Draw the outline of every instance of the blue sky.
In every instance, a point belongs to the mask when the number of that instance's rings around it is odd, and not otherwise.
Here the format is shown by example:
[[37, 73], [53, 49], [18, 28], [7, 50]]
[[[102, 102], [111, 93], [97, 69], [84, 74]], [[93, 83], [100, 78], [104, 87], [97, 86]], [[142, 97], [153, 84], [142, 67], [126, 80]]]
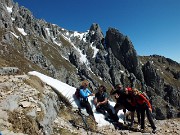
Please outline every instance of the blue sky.
[[13, 0], [18, 3], [22, 6], [24, 6], [30, 10], [36, 18], [46, 20], [46, 21], [57, 25], [66, 29], [75, 31], [84, 32], [89, 29], [92, 23], [98, 23], [100, 26], [104, 34], [105, 34], [109, 27], [112, 27], [117, 29], [122, 33], [130, 38], [139, 56], [140, 55], [151, 55], [156, 54], [161, 55], [174, 60], [180, 63], [180, 0], [50, 0], [52, 1], [46, 0]]

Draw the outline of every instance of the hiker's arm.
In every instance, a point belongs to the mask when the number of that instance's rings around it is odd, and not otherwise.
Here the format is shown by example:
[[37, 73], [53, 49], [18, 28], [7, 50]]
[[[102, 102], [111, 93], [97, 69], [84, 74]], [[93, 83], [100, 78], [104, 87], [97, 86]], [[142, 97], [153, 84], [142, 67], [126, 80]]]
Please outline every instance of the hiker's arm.
[[104, 101], [100, 102], [98, 102], [98, 106], [99, 105], [107, 104], [108, 100], [108, 96], [107, 93], [104, 93], [105, 98]]
[[98, 102], [98, 105], [102, 105], [107, 103], [108, 102], [108, 98], [105, 98], [105, 100], [101, 102]]
[[94, 96], [96, 94], [92, 93], [88, 88], [88, 91], [89, 95], [87, 96]]
[[96, 94], [93, 93], [89, 94], [89, 96], [96, 96], [94, 95]]
[[115, 90], [113, 86], [110, 92], [110, 95], [113, 95], [113, 93]]
[[152, 113], [152, 107], [149, 101], [150, 100], [145, 99], [147, 98], [145, 97], [141, 94], [140, 93], [140, 97], [143, 98], [143, 99], [148, 106], [149, 109]]
[[88, 96], [81, 88], [80, 90], [80, 94], [82, 98], [87, 98]]
[[95, 97], [94, 100], [94, 104], [97, 105], [97, 97]]

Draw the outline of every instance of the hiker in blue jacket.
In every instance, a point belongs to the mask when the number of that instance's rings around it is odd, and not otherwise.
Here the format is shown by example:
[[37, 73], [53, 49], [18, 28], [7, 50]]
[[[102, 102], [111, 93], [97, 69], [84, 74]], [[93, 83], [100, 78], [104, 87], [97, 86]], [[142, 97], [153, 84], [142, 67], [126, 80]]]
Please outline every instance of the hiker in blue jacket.
[[90, 104], [88, 100], [89, 95], [90, 96], [94, 96], [94, 94], [87, 88], [89, 84], [90, 83], [86, 80], [85, 80], [82, 82], [82, 86], [80, 90], [80, 104], [81, 106], [86, 108], [87, 113], [92, 116], [94, 120], [95, 120], [93, 112]]

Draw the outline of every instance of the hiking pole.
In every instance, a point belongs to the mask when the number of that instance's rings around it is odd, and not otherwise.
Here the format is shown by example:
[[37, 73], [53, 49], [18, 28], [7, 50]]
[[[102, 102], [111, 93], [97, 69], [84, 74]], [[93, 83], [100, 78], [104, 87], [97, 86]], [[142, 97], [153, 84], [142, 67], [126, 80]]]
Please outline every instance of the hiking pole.
[[87, 132], [88, 135], [89, 126], [88, 125], [85, 117], [82, 113], [80, 109], [79, 108], [78, 112], [82, 118], [83, 122], [85, 126], [85, 129]]

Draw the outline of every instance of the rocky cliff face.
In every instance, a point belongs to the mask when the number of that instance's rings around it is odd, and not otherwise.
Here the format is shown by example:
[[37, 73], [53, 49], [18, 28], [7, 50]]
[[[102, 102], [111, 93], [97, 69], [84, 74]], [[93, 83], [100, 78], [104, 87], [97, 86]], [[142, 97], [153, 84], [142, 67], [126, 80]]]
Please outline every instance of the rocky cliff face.
[[34, 76], [22, 75], [5, 75], [0, 77], [0, 130], [4, 132], [2, 133], [8, 135], [13, 134], [13, 135], [17, 134], [21, 132], [22, 133], [38, 135], [45, 133], [48, 134], [52, 134], [53, 130], [53, 128], [51, 125], [58, 116], [58, 114], [60, 111], [60, 107], [65, 105], [62, 101], [58, 100], [58, 95], [54, 92], [52, 88], [42, 82], [41, 80]]
[[[95, 89], [98, 85], [103, 84], [110, 90], [113, 85], [120, 83], [126, 87], [128, 86], [137, 87], [137, 88], [147, 92], [150, 97], [154, 107], [154, 111], [156, 119], [162, 119], [176, 117], [180, 116], [179, 112], [180, 102], [179, 98], [180, 92], [180, 67], [179, 63], [164, 57], [155, 55], [146, 57], [139, 57], [132, 43], [129, 38], [121, 33], [116, 29], [109, 28], [104, 36], [99, 25], [94, 23], [87, 32], [81, 33], [74, 31], [70, 31], [40, 19], [36, 19], [29, 10], [24, 7], [22, 7], [10, 0], [1, 0], [0, 11], [0, 67], [18, 67], [18, 73], [26, 73], [30, 71], [35, 70], [53, 77], [74, 86], [78, 87], [79, 83], [82, 79], [86, 79], [90, 81], [90, 85], [92, 89]], [[1, 74], [5, 72], [1, 70]]]
[[[156, 111], [160, 112], [158, 113], [156, 113], [157, 118], [162, 119], [167, 118], [171, 118], [175, 116], [179, 117], [179, 107], [179, 93], [180, 95], [179, 86], [179, 81], [177, 75], [178, 77], [179, 69], [179, 64], [176, 62], [165, 57], [156, 55], [151, 55], [153, 56], [145, 57], [140, 57], [143, 67], [142, 69], [147, 87], [147, 91], [153, 95], [153, 93], [155, 93], [159, 96], [152, 96], [152, 100], [155, 107], [156, 105]], [[162, 100], [160, 99], [161, 97], [164, 103], [158, 101]], [[175, 113], [176, 111], [177, 113], [177, 114]]]

